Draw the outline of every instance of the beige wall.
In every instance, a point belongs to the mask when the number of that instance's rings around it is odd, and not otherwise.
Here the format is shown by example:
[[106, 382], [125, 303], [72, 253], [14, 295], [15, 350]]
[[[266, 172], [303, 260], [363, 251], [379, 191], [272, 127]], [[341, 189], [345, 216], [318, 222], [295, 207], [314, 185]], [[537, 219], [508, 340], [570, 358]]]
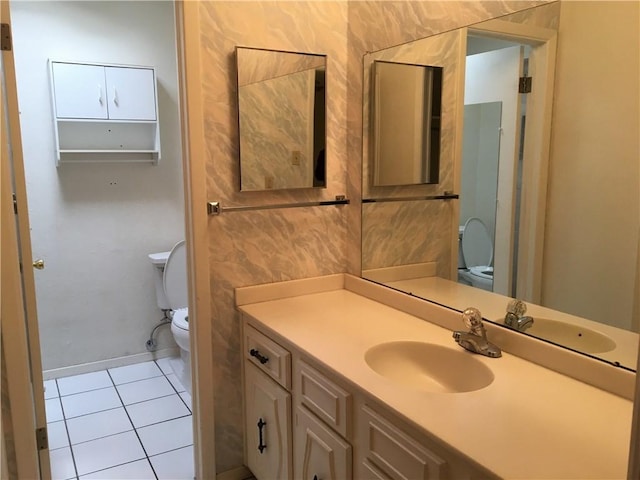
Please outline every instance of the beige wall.
[[[327, 199], [346, 193], [346, 42], [347, 8], [344, 2], [216, 2], [200, 2], [201, 59], [204, 121], [207, 147], [208, 199], [220, 201], [223, 206], [280, 203]], [[321, 207], [251, 212], [224, 213], [209, 220], [209, 233], [213, 329], [215, 402], [216, 412], [216, 462], [219, 473], [243, 464], [243, 448], [240, 333], [240, 318], [234, 307], [234, 287], [342, 272], [345, 264], [346, 230], [344, 207]], [[238, 144], [234, 52], [236, 45], [282, 50], [327, 54], [327, 172], [328, 188], [267, 192], [239, 192]]]
[[[362, 59], [366, 53], [511, 12], [533, 2], [417, 2], [199, 2], [200, 25], [186, 27], [199, 29], [203, 122], [205, 129], [208, 201], [221, 201], [222, 206], [279, 203], [326, 199], [345, 193], [353, 200], [349, 206], [225, 213], [209, 220], [209, 232], [215, 388], [217, 468], [220, 473], [243, 463], [240, 319], [234, 307], [234, 287], [342, 272], [360, 273], [360, 209], [362, 150]], [[235, 78], [233, 52], [236, 45], [284, 50], [327, 54], [327, 189], [309, 189], [278, 192], [239, 192], [238, 144], [235, 99]]]
[[562, 2], [561, 7], [549, 179], [547, 222], [544, 250], [544, 266], [542, 285], [542, 303], [552, 308], [573, 313], [624, 328], [630, 328], [634, 301], [640, 293], [635, 281], [637, 268], [640, 168], [639, 30], [640, 4], [636, 2]]

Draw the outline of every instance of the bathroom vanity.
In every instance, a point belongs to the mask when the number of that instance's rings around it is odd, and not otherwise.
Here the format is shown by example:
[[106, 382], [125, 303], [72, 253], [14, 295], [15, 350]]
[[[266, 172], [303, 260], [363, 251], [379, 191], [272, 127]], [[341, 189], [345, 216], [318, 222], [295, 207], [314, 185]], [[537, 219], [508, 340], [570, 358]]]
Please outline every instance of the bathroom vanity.
[[[526, 360], [504, 349], [501, 359], [471, 354], [455, 344], [451, 331], [464, 329], [458, 312], [424, 302], [416, 312], [410, 297], [347, 274], [236, 289], [236, 303], [242, 314], [245, 411], [245, 462], [258, 479], [427, 478], [625, 478], [633, 402]], [[527, 339], [533, 350], [542, 341]], [[488, 334], [490, 341], [497, 327], [491, 327]], [[398, 302], [406, 302], [406, 308], [397, 308]]]

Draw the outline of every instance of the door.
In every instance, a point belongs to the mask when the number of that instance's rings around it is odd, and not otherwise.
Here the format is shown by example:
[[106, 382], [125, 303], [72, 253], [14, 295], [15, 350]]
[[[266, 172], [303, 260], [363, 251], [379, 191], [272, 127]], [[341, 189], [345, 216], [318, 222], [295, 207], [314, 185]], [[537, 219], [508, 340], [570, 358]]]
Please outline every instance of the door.
[[[1, 163], [1, 185], [0, 190], [2, 214], [1, 244], [2, 272], [1, 331], [3, 379], [6, 371], [7, 391], [3, 393], [2, 432], [14, 441], [15, 455], [5, 456], [8, 452], [3, 441], [3, 455], [10, 478], [50, 479], [49, 453], [46, 441], [46, 421], [33, 269], [32, 264], [26, 191], [22, 154], [14, 60], [12, 51], [3, 46], [0, 64], [2, 88], [0, 98], [2, 119], [0, 123]], [[11, 25], [8, 2], [0, 2], [2, 24]], [[10, 425], [4, 424], [8, 417], [11, 421]], [[40, 441], [36, 440], [37, 432]]]
[[104, 67], [108, 102], [109, 120], [145, 120], [152, 121], [156, 120], [156, 97], [154, 75], [154, 70], [146, 68]]
[[246, 405], [245, 420], [246, 450], [246, 464], [257, 478], [286, 480], [291, 477], [291, 395], [249, 362], [245, 360], [245, 393]]
[[[497, 181], [493, 187], [495, 192], [495, 216], [493, 222], [483, 220], [493, 234], [494, 254], [493, 264], [494, 268], [493, 291], [505, 295], [511, 296], [514, 240], [516, 232], [515, 223], [515, 209], [517, 166], [519, 154], [520, 107], [518, 84], [522, 72], [523, 56], [523, 46], [515, 46], [468, 56], [466, 61], [464, 106], [494, 102], [501, 102], [501, 122], [499, 132], [499, 147], [497, 171]], [[492, 223], [496, 226], [492, 230]]]
[[332, 480], [347, 479], [352, 477], [352, 459], [351, 446], [337, 434], [327, 427], [303, 406], [298, 406], [295, 415], [295, 441], [294, 478], [308, 480]]
[[56, 109], [56, 117], [61, 118], [107, 119], [107, 95], [105, 81], [104, 67], [100, 66], [69, 63], [52, 62], [51, 66], [53, 79], [54, 94]]

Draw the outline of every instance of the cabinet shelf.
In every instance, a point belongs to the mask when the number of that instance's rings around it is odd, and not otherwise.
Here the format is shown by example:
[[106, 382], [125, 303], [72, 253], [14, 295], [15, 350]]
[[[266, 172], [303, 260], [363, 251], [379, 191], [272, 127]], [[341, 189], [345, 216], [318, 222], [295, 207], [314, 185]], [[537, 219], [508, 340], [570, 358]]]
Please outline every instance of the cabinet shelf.
[[157, 150], [151, 150], [121, 149], [63, 149], [59, 150], [61, 154], [74, 153], [129, 153], [144, 153], [157, 154], [160, 152]]
[[93, 123], [116, 124], [145, 124], [154, 125], [158, 122], [155, 120], [130, 120], [108, 119], [97, 119], [75, 118], [58, 118], [55, 120], [59, 123]]
[[56, 148], [56, 167], [61, 163], [107, 163], [150, 162], [157, 164], [161, 156], [158, 116], [156, 76], [154, 67], [129, 66], [50, 61], [51, 86]]

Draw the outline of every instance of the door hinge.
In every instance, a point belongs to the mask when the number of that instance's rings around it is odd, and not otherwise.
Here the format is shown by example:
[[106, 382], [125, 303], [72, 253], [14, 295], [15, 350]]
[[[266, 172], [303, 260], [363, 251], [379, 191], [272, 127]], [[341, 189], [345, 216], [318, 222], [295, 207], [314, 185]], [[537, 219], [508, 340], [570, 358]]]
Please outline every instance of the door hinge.
[[519, 87], [518, 89], [519, 93], [530, 93], [532, 90], [532, 77], [524, 76], [519, 78]]
[[36, 441], [38, 450], [43, 450], [48, 448], [48, 438], [47, 429], [46, 427], [36, 428]]
[[11, 31], [9, 23], [0, 23], [0, 50], [7, 51], [12, 51]]
[[14, 214], [18, 215], [18, 208], [16, 195], [14, 192], [12, 195]]

